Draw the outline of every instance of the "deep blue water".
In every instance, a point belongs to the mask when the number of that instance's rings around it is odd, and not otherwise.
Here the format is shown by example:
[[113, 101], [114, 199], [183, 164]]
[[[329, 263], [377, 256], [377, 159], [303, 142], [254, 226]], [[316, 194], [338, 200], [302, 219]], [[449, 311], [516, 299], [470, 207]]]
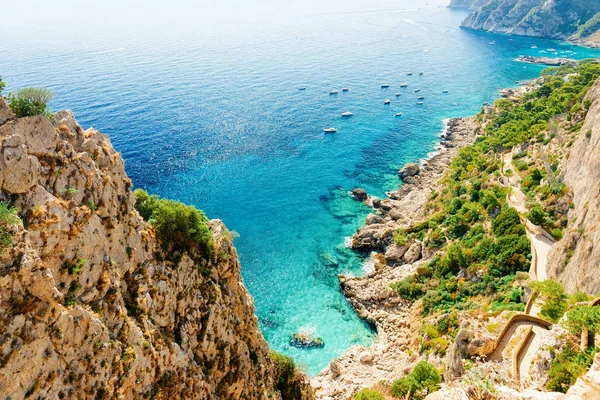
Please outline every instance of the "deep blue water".
[[[457, 29], [466, 13], [445, 9], [443, 0], [410, 9], [397, 6], [382, 11], [317, 13], [291, 19], [244, 34], [203, 35], [186, 29], [152, 36], [104, 32], [54, 40], [52, 35], [34, 41], [9, 39], [0, 31], [0, 72], [10, 89], [30, 85], [46, 85], [56, 91], [52, 109], [72, 108], [83, 127], [93, 126], [109, 135], [126, 160], [126, 168], [136, 187], [201, 207], [212, 218], [222, 218], [230, 229], [240, 234], [235, 242], [240, 255], [245, 283], [254, 297], [261, 327], [272, 348], [291, 355], [313, 375], [353, 344], [369, 344], [376, 336], [356, 315], [339, 291], [337, 273], [362, 273], [365, 260], [345, 248], [345, 241], [363, 222], [368, 210], [347, 195], [353, 187], [363, 187], [378, 197], [400, 185], [396, 172], [405, 162], [421, 159], [434, 149], [444, 118], [476, 113], [484, 101], [493, 101], [500, 89], [539, 75], [541, 68], [513, 61], [520, 54], [538, 55], [550, 47], [573, 57], [600, 56], [599, 52], [550, 41], [475, 33]], [[303, 350], [288, 346], [291, 333], [308, 329], [326, 342], [323, 349]], [[324, 127], [337, 127], [336, 135], [323, 134]], [[425, 95], [424, 106], [416, 105], [417, 95]], [[354, 117], [342, 119], [340, 113], [352, 110]], [[390, 83], [390, 89], [381, 90], [382, 83]], [[329, 96], [331, 89], [340, 90], [338, 95]], [[399, 87], [404, 81], [410, 85], [406, 90]]]

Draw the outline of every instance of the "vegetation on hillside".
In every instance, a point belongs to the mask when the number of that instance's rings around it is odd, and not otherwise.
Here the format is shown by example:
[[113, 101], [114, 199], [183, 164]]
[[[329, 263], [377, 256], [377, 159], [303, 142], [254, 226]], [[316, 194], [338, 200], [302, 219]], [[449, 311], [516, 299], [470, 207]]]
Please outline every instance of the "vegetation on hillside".
[[0, 95], [6, 86], [6, 83], [3, 81], [1, 75], [0, 77]]
[[150, 195], [142, 189], [138, 189], [134, 192], [136, 199], [136, 208], [142, 217], [156, 229], [157, 236], [161, 243], [164, 250], [175, 260], [179, 259], [182, 253], [186, 252], [192, 256], [211, 257], [214, 248], [212, 233], [208, 225], [208, 219], [202, 211], [174, 200], [162, 199], [154, 195]]
[[6, 249], [12, 245], [13, 241], [13, 233], [10, 231], [9, 226], [18, 223], [19, 219], [17, 214], [17, 210], [8, 204], [4, 202], [0, 201], [0, 254]]
[[[456, 331], [456, 313], [461, 310], [476, 309], [494, 315], [503, 310], [524, 311], [524, 286], [528, 284], [528, 272], [531, 262], [530, 245], [523, 222], [526, 218], [548, 230], [556, 239], [560, 239], [568, 223], [566, 216], [570, 206], [569, 190], [558, 180], [560, 160], [564, 152], [580, 134], [582, 123], [591, 104], [583, 98], [600, 74], [600, 63], [586, 60], [577, 67], [567, 66], [545, 70], [537, 88], [525, 94], [518, 100], [501, 99], [497, 101], [493, 112], [483, 111], [477, 117], [482, 127], [474, 144], [463, 148], [452, 162], [441, 182], [441, 188], [432, 194], [426, 205], [429, 216], [424, 220], [396, 232], [394, 239], [399, 246], [409, 245], [416, 240], [422, 241], [423, 253], [436, 253], [429, 263], [419, 266], [414, 274], [391, 285], [403, 298], [413, 301], [421, 300], [424, 321], [421, 330], [421, 352], [443, 356]], [[555, 281], [532, 284], [542, 302], [541, 316], [556, 323], [568, 308], [569, 298]], [[521, 215], [506, 203], [508, 190], [503, 183], [507, 176], [519, 174], [529, 210], [527, 214]], [[512, 170], [505, 168], [504, 159], [512, 154]], [[589, 325], [589, 314], [578, 318]]]
[[50, 111], [47, 104], [53, 98], [53, 92], [46, 88], [40, 88], [30, 87], [11, 92], [8, 96], [9, 106], [17, 117], [23, 117], [39, 115], [43, 115], [50, 116]]

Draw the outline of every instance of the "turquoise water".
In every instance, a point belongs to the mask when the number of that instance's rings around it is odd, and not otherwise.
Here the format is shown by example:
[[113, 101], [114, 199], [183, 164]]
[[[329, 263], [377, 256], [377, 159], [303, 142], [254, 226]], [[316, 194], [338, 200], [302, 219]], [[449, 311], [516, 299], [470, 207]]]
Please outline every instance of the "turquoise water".
[[[254, 298], [262, 330], [271, 347], [292, 356], [312, 374], [318, 373], [329, 361], [354, 344], [369, 344], [376, 335], [358, 318], [339, 291], [337, 273], [362, 274], [365, 259], [346, 249], [345, 241], [362, 223], [369, 210], [348, 196], [350, 189], [361, 186], [378, 197], [400, 185], [396, 172], [405, 162], [421, 159], [433, 150], [445, 117], [470, 115], [478, 111], [484, 101], [493, 101], [500, 89], [539, 75], [542, 68], [513, 61], [520, 54], [539, 55], [551, 46], [564, 55], [580, 58], [600, 56], [600, 52], [549, 41], [475, 33], [457, 29], [466, 13], [446, 9], [444, 0], [424, 5], [414, 1], [389, 2], [359, 11], [311, 13], [253, 29], [228, 31], [220, 36], [186, 28], [152, 36], [111, 32], [64, 37], [57, 32], [35, 41], [14, 39], [0, 31], [0, 73], [12, 88], [28, 85], [47, 85], [56, 91], [53, 109], [72, 108], [83, 127], [93, 126], [108, 134], [126, 161], [126, 168], [135, 185], [161, 195], [197, 205], [212, 218], [219, 218], [240, 235], [235, 242], [241, 258], [244, 280]], [[324, 348], [307, 350], [288, 346], [291, 333], [308, 330], [326, 341]], [[338, 133], [326, 136], [322, 129], [336, 126]], [[340, 113], [351, 110], [354, 116], [342, 120]], [[425, 96], [424, 105], [416, 106], [417, 95]], [[338, 95], [329, 96], [331, 89], [340, 90]], [[404, 81], [410, 85], [406, 90], [399, 87]], [[390, 89], [381, 89], [382, 83], [390, 83]]]

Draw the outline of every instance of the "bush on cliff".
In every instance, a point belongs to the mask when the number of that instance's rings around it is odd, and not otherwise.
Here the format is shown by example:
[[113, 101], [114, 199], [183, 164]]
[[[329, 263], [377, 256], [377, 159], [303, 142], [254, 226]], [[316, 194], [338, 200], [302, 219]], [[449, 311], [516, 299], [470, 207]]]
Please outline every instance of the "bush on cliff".
[[0, 77], [0, 95], [6, 86], [6, 83], [3, 81], [1, 75]]
[[411, 399], [419, 400], [425, 398], [428, 394], [437, 391], [442, 380], [440, 372], [431, 364], [426, 361], [420, 361], [410, 374], [393, 382], [391, 390], [393, 396], [399, 398], [404, 398], [409, 394]]
[[364, 389], [363, 389], [354, 396], [354, 400], [385, 400], [384, 396], [381, 392], [374, 390], [366, 388]]
[[213, 252], [213, 239], [206, 215], [200, 210], [177, 201], [164, 199], [154, 195], [150, 195], [142, 189], [138, 189], [134, 192], [136, 199], [136, 208], [143, 218], [155, 227], [157, 235], [165, 251], [171, 254], [175, 253], [188, 252], [191, 256], [200, 255], [209, 258]]
[[9, 93], [8, 98], [10, 108], [14, 112], [17, 117], [25, 117], [45, 114], [48, 115], [50, 114], [47, 104], [53, 98], [53, 92], [46, 88], [39, 88], [31, 87], [17, 90], [17, 91]]
[[276, 387], [281, 394], [282, 399], [291, 400], [300, 400], [303, 398], [302, 379], [292, 358], [271, 350], [270, 357], [273, 362]]
[[12, 245], [13, 237], [12, 233], [8, 230], [8, 226], [18, 223], [19, 219], [17, 215], [17, 210], [6, 203], [0, 201], [0, 254], [7, 248]]
[[553, 359], [548, 373], [549, 379], [545, 387], [551, 391], [566, 393], [569, 388], [574, 384], [577, 378], [585, 374], [593, 362], [594, 356], [598, 352], [598, 348], [594, 347], [589, 348], [584, 351], [579, 352], [574, 349], [571, 344], [567, 344], [564, 350], [557, 354], [555, 358]]

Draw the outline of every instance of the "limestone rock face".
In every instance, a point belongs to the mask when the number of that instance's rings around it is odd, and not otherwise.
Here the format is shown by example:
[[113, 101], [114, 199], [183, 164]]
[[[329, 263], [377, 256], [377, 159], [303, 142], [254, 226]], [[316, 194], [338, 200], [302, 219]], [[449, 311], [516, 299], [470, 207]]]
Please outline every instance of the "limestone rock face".
[[595, 296], [600, 290], [600, 266], [597, 262], [600, 257], [600, 226], [596, 223], [600, 218], [600, 161], [598, 155], [600, 148], [600, 81], [597, 81], [588, 93], [586, 98], [593, 101], [578, 138], [572, 146], [568, 159], [564, 160], [561, 166], [561, 178], [564, 182], [573, 192], [572, 203], [573, 207], [568, 213], [569, 226], [562, 240], [555, 244], [548, 257], [548, 276], [558, 278], [568, 292], [583, 291]]
[[56, 113], [53, 124], [43, 117], [13, 119], [0, 96], [0, 200], [13, 202], [23, 222], [9, 228], [14, 232], [13, 245], [0, 256], [0, 393], [15, 400], [29, 398], [115, 398], [256, 399], [277, 398], [279, 393], [274, 390], [273, 366], [255, 316], [253, 301], [242, 283], [238, 258], [229, 233], [220, 221], [210, 221], [217, 254], [213, 259], [192, 259], [185, 254], [178, 264], [170, 262], [157, 243], [153, 230], [138, 214], [122, 157], [113, 148], [108, 137], [93, 129], [84, 131], [69, 112]]
[[[550, 1], [544, 0], [488, 0], [484, 1], [460, 0], [452, 0], [450, 7], [469, 8], [474, 10], [461, 25], [466, 28], [524, 36], [541, 37], [556, 39], [568, 39], [596, 46], [600, 45], [597, 37], [598, 29], [593, 23], [593, 16], [600, 12], [600, 3], [594, 1], [584, 2], [573, 0]], [[586, 29], [578, 30], [584, 24]], [[585, 25], [588, 20], [591, 24]]]

